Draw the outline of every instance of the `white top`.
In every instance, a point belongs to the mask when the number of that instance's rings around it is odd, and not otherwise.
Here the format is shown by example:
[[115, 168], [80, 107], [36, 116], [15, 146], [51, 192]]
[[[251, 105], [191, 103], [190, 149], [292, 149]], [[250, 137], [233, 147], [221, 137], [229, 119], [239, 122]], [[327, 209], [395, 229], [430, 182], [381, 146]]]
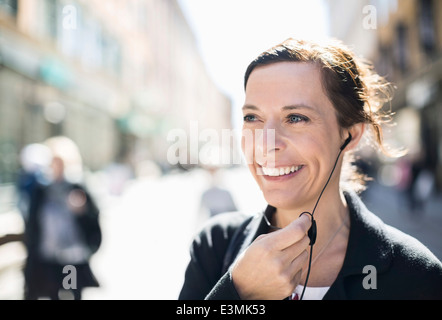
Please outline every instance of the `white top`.
[[[306, 289], [304, 295], [303, 300], [322, 300], [325, 295], [329, 289], [331, 287], [306, 287]], [[294, 300], [299, 300], [302, 294], [304, 287], [305, 286], [299, 285], [295, 288], [295, 290], [292, 294], [291, 299]], [[294, 297], [297, 296], [297, 298]]]

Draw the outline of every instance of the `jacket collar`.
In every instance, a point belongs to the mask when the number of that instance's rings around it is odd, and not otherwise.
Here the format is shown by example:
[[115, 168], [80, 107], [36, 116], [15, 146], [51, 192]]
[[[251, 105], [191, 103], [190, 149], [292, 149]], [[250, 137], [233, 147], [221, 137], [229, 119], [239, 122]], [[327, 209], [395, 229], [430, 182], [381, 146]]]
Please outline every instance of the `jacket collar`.
[[271, 217], [276, 210], [273, 206], [268, 205], [264, 212], [255, 215], [244, 231], [245, 238], [240, 248], [239, 253], [244, 252], [247, 248], [259, 235], [266, 234], [269, 232], [269, 228], [263, 216], [266, 215], [270, 222]]
[[[392, 260], [392, 247], [385, 236], [385, 226], [381, 219], [368, 210], [356, 193], [352, 191], [345, 191], [344, 193], [350, 213], [350, 231], [347, 249], [343, 265], [339, 273], [337, 278], [326, 296], [329, 296], [329, 293], [338, 298], [345, 298], [345, 291], [343, 285], [345, 277], [358, 274], [361, 275], [365, 266], [370, 265], [374, 266], [378, 274], [386, 272]], [[277, 209], [269, 205], [264, 212], [255, 216], [244, 231], [245, 238], [243, 243], [239, 252], [244, 251], [259, 235], [269, 233], [269, 228], [263, 216], [266, 215], [269, 221]]]
[[368, 265], [372, 265], [376, 267], [377, 272], [381, 273], [387, 270], [390, 264], [392, 257], [392, 246], [385, 234], [385, 226], [382, 220], [368, 210], [359, 197], [353, 192], [344, 192], [350, 213], [350, 232], [347, 250], [341, 274], [343, 276], [354, 274], [361, 274], [364, 267]]

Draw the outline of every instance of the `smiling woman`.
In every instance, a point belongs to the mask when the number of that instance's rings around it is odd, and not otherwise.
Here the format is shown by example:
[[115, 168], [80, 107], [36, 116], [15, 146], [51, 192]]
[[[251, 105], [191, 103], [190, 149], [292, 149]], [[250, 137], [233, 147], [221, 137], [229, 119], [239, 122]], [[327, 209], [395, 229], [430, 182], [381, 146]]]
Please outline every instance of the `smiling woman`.
[[[360, 190], [363, 184], [346, 184], [343, 172], [344, 163], [350, 163], [349, 155], [358, 145], [364, 134], [372, 134], [374, 143], [385, 153], [389, 153], [383, 143], [381, 125], [389, 116], [381, 111], [388, 98], [387, 92], [388, 84], [340, 42], [332, 41], [323, 44], [291, 39], [263, 53], [249, 65], [245, 75], [244, 131], [260, 136], [254, 140], [242, 140], [242, 149], [248, 159], [247, 163], [268, 204], [264, 212], [252, 217], [245, 217], [237, 213], [222, 215], [211, 221], [196, 238], [191, 248], [191, 257], [180, 298], [185, 299], [376, 299], [442, 299], [442, 263], [417, 240], [385, 224], [365, 207], [355, 191]], [[375, 286], [366, 286], [366, 266], [375, 271], [368, 276]]]
[[[312, 88], [322, 88], [321, 92], [332, 106], [336, 115], [341, 134], [344, 134], [344, 130], [357, 123], [367, 124], [367, 130], [370, 134], [365, 135], [377, 145], [382, 152], [387, 155], [397, 156], [401, 153], [389, 150], [383, 145], [382, 130], [382, 125], [390, 121], [391, 117], [389, 113], [382, 110], [383, 105], [391, 99], [391, 86], [381, 77], [375, 73], [369, 63], [359, 58], [338, 41], [331, 41], [328, 46], [315, 43], [302, 41], [289, 40], [263, 53], [250, 64], [245, 75], [245, 86], [246, 90], [252, 72], [259, 66], [273, 65], [278, 62], [309, 62], [309, 68], [317, 67], [319, 74], [319, 81], [307, 83], [310, 72], [306, 70], [307, 78], [301, 77], [303, 85]], [[348, 153], [344, 162], [345, 174], [341, 177], [352, 185], [353, 190], [360, 191], [364, 189], [364, 181], [362, 176], [357, 173], [355, 168], [351, 166], [352, 156]], [[316, 109], [305, 104], [300, 107], [309, 108], [313, 113]], [[305, 95], [297, 95], [306, 99]], [[308, 118], [301, 120], [308, 121]], [[303, 87], [297, 86], [298, 89]]]

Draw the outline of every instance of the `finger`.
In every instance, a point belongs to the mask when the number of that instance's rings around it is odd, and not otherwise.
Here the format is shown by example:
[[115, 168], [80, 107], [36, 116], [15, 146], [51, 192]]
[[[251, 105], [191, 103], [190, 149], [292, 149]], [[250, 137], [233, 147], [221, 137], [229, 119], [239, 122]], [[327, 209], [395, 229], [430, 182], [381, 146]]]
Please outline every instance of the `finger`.
[[292, 222], [286, 227], [271, 234], [273, 243], [278, 250], [283, 250], [289, 247], [304, 238], [308, 231], [311, 225], [311, 221], [309, 215], [303, 215]]
[[[258, 236], [253, 242], [254, 243], [264, 242], [266, 241], [265, 239], [269, 237], [270, 234], [262, 234]], [[271, 242], [271, 241], [272, 240], [268, 241]]]
[[301, 270], [302, 272], [302, 269], [306, 264], [308, 260], [309, 254], [307, 250], [303, 250], [292, 262], [290, 266], [291, 269], [293, 273], [293, 277]]
[[302, 267], [295, 275], [293, 278], [293, 288], [294, 286], [293, 291], [294, 291], [299, 284], [301, 280], [302, 274], [302, 270], [303, 272]]
[[290, 263], [295, 259], [304, 251], [308, 248], [310, 241], [309, 237], [307, 235], [303, 235], [305, 236], [300, 240], [294, 244], [286, 248], [282, 251], [285, 257], [287, 262]]
[[290, 294], [294, 292], [296, 288], [301, 282], [303, 272], [302, 265], [300, 268], [292, 269], [292, 275], [290, 283], [290, 285], [292, 289], [290, 293]]

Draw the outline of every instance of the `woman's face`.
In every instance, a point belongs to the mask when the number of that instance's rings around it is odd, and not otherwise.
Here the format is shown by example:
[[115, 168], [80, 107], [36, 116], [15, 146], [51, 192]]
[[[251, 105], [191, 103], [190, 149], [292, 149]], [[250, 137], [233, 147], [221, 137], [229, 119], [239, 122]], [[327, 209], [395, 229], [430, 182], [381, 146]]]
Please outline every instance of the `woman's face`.
[[[270, 65], [258, 67], [251, 74], [248, 81], [243, 112], [244, 117], [242, 147], [246, 157], [248, 166], [262, 191], [267, 202], [276, 208], [287, 209], [303, 208], [311, 210], [330, 174], [340, 149], [345, 139], [341, 137], [334, 107], [324, 92], [319, 68], [312, 63], [292, 62], [281, 62]], [[340, 171], [338, 166], [327, 189], [339, 186], [339, 177]]]

